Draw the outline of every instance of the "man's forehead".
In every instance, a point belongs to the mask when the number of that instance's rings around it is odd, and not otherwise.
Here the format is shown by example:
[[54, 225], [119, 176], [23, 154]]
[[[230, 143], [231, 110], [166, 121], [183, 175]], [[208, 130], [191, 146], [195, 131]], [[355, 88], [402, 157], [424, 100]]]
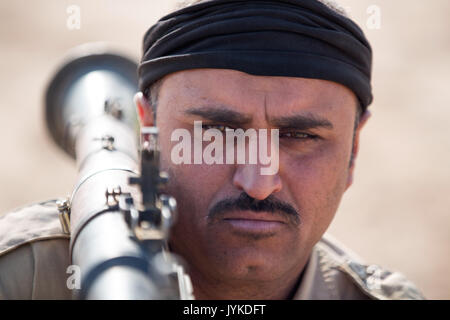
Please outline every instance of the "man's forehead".
[[234, 110], [250, 116], [261, 111], [277, 117], [287, 113], [328, 113], [347, 105], [353, 108], [357, 103], [357, 98], [351, 90], [340, 84], [325, 80], [288, 77], [257, 76], [234, 70], [216, 69], [196, 69], [182, 71], [168, 75], [163, 80], [160, 90], [161, 103], [165, 100], [171, 107], [183, 112], [188, 109], [204, 107], [210, 110], [215, 108], [220, 109]]

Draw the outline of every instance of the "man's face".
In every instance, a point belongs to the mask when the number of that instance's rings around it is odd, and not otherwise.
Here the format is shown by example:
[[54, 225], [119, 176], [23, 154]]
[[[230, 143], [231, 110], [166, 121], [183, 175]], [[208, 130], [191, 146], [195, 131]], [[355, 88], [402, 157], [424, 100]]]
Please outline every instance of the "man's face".
[[[253, 76], [233, 70], [201, 69], [178, 72], [167, 76], [160, 87], [157, 110], [157, 124], [160, 130], [160, 139], [162, 168], [170, 173], [170, 180], [167, 191], [177, 199], [178, 211], [177, 223], [171, 231], [170, 248], [187, 260], [193, 279], [200, 278], [233, 281], [270, 281], [300, 273], [308, 259], [311, 249], [329, 226], [344, 192], [351, 183], [353, 167], [348, 165], [351, 157], [356, 109], [356, 98], [349, 89], [336, 83], [322, 80], [298, 78]], [[170, 141], [174, 129], [188, 129], [194, 137], [194, 121], [200, 121], [214, 128], [225, 126], [235, 129], [279, 129], [279, 169], [276, 175], [260, 175], [261, 164], [186, 164], [176, 165], [171, 160], [172, 147], [178, 143]], [[298, 222], [282, 209], [277, 212], [244, 210], [232, 206], [213, 219], [209, 215], [212, 209], [217, 209], [217, 204], [226, 199], [232, 204], [243, 194], [260, 201], [268, 197], [293, 209], [298, 213]], [[217, 120], [217, 111], [226, 111], [226, 116]]]

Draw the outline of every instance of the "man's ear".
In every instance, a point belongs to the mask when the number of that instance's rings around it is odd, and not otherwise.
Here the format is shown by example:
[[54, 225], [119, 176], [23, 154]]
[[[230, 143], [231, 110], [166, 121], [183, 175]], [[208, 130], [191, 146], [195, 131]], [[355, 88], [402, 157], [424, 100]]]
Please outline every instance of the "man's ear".
[[142, 92], [139, 92], [135, 94], [134, 98], [134, 102], [136, 106], [138, 115], [141, 126], [154, 126], [154, 110], [147, 98], [144, 96]]
[[371, 116], [371, 112], [369, 110], [365, 110], [365, 112], [360, 116], [360, 120], [358, 126], [355, 131], [353, 142], [352, 154], [351, 159], [348, 175], [346, 190], [347, 189], [352, 185], [355, 165], [356, 160], [359, 150], [359, 141], [361, 129], [362, 129], [368, 120]]

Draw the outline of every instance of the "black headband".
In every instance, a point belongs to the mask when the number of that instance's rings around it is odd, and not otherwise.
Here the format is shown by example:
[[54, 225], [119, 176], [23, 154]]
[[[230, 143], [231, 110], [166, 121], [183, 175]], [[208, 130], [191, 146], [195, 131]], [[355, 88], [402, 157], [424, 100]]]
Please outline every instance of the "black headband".
[[211, 0], [178, 10], [164, 17], [148, 30], [144, 37], [143, 55], [139, 70], [139, 86], [142, 92], [156, 81], [168, 74], [179, 71], [198, 68], [232, 69], [255, 75], [313, 78], [333, 81], [349, 87], [358, 98], [364, 111], [372, 101], [371, 84], [371, 75], [372, 53], [371, 48], [361, 29], [351, 20], [316, 0]]

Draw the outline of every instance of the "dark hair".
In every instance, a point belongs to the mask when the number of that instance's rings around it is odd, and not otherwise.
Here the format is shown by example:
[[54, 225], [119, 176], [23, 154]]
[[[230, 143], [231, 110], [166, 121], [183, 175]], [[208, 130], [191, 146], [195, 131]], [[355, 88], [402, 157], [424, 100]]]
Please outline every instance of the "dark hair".
[[163, 81], [163, 79], [159, 79], [158, 81], [154, 82], [151, 86], [146, 88], [143, 93], [145, 97], [149, 102], [153, 109], [155, 119], [156, 121], [156, 109], [158, 102], [159, 91]]

